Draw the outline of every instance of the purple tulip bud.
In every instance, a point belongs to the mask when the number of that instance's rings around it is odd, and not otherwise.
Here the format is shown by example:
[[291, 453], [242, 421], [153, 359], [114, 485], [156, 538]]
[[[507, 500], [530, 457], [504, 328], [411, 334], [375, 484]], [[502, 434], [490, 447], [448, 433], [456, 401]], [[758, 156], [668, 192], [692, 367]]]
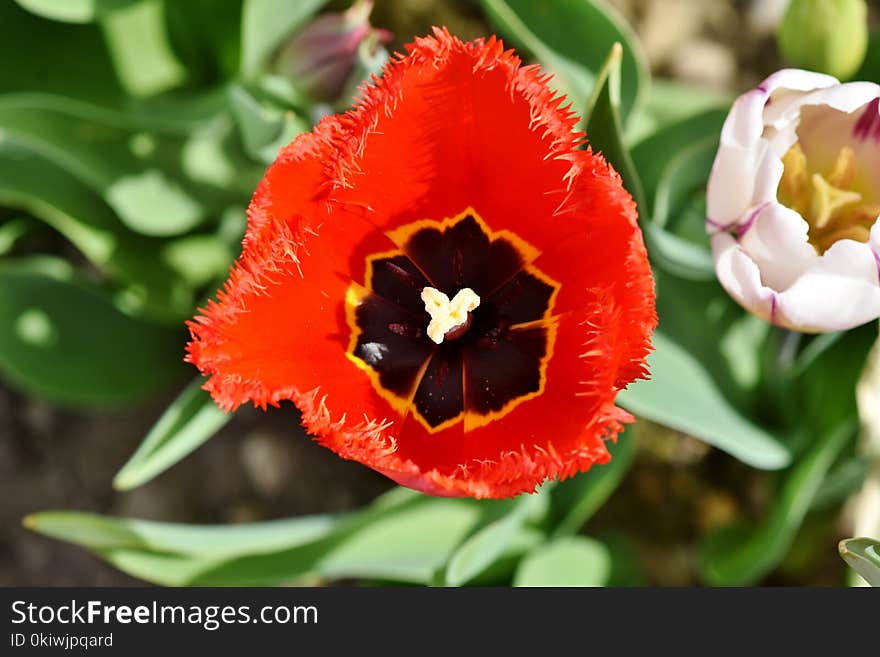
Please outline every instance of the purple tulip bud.
[[370, 24], [369, 19], [374, 4], [373, 0], [357, 0], [348, 10], [342, 13], [327, 13], [319, 16], [294, 35], [281, 52], [279, 58], [279, 67], [282, 73], [291, 77], [298, 86], [316, 101], [331, 102], [338, 99], [343, 92], [358, 60], [359, 49], [363, 43], [375, 49], [392, 38], [391, 32], [375, 28]]

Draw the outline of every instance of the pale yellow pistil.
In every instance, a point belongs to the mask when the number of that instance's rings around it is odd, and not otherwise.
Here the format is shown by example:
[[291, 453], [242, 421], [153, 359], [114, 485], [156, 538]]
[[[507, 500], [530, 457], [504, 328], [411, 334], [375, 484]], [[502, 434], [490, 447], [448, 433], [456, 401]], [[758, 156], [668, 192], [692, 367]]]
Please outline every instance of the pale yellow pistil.
[[840, 239], [851, 239], [862, 242], [868, 242], [871, 227], [880, 213], [880, 204], [870, 203], [856, 187], [857, 173], [857, 161], [854, 151], [847, 146], [840, 150], [830, 171], [825, 176], [817, 172], [810, 174], [806, 157], [799, 144], [795, 144], [783, 158], [784, 170], [778, 191], [780, 201], [800, 213], [809, 224], [809, 241], [821, 255], [833, 244]]
[[425, 287], [421, 293], [421, 298], [425, 304], [425, 309], [431, 317], [427, 330], [428, 337], [437, 344], [441, 344], [446, 336], [469, 322], [469, 313], [476, 309], [480, 303], [480, 298], [471, 288], [463, 288], [450, 300], [447, 295], [432, 287]]

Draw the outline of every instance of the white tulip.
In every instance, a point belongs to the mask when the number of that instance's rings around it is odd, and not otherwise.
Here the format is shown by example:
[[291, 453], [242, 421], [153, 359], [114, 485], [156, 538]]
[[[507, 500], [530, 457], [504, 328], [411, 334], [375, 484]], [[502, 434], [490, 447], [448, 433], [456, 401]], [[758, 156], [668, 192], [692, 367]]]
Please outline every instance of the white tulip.
[[807, 332], [841, 331], [880, 317], [880, 133], [880, 85], [866, 82], [841, 83], [831, 76], [791, 69], [779, 71], [735, 101], [724, 125], [707, 192], [707, 229], [711, 236], [717, 276], [728, 293], [750, 312], [780, 326]]

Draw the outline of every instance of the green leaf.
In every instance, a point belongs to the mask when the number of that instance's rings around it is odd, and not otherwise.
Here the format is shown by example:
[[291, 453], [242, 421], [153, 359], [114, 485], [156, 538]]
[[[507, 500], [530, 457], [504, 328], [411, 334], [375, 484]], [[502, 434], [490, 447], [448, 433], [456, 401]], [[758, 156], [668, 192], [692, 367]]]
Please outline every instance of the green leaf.
[[638, 432], [638, 424], [618, 436], [616, 443], [605, 443], [613, 457], [609, 463], [593, 466], [589, 471], [557, 484], [551, 494], [550, 520], [549, 525], [555, 537], [577, 533], [589, 519], [607, 500], [618, 486], [628, 471], [635, 455]]
[[714, 261], [705, 230], [705, 212], [701, 205], [698, 212], [688, 214], [685, 209], [697, 196], [701, 202], [705, 197], [705, 188], [717, 147], [717, 136], [712, 136], [680, 150], [677, 155], [669, 160], [657, 185], [650, 223], [643, 222], [649, 252], [655, 265], [663, 268], [679, 277], [700, 281], [715, 280]]
[[880, 541], [869, 538], [852, 538], [843, 540], [839, 544], [839, 552], [844, 561], [873, 587], [880, 587]]
[[153, 251], [160, 247], [160, 242], [143, 238], [121, 224], [109, 206], [94, 192], [65, 170], [38, 154], [9, 140], [0, 140], [0, 204], [25, 210], [62, 234], [98, 269], [135, 289], [143, 314], [177, 323], [190, 314], [193, 306], [193, 293], [178, 280], [171, 268], [155, 257]]
[[595, 540], [580, 536], [558, 538], [530, 552], [521, 562], [514, 579], [514, 585], [522, 587], [575, 586], [595, 587], [605, 585], [611, 572], [611, 557], [605, 546]]
[[818, 432], [827, 432], [858, 414], [855, 390], [871, 349], [878, 337], [877, 322], [872, 322], [846, 332], [841, 339], [834, 340], [793, 379], [794, 371], [778, 394], [788, 394], [795, 402], [793, 406], [801, 421]]
[[634, 382], [617, 397], [620, 404], [632, 413], [694, 436], [728, 453], [751, 466], [762, 469], [778, 469], [787, 466], [791, 457], [785, 446], [778, 440], [738, 412], [723, 395], [700, 361], [692, 354], [658, 330], [654, 335], [655, 350], [648, 358], [651, 380]]
[[[631, 154], [643, 184], [647, 201], [652, 207], [661, 180], [672, 159], [677, 157], [680, 152], [693, 147], [697, 143], [713, 137], [717, 144], [722, 126], [727, 114], [727, 109], [710, 109], [664, 127], [649, 137], [640, 141], [633, 146]], [[704, 174], [708, 179], [708, 169]]]
[[374, 504], [353, 516], [333, 535], [322, 541], [291, 550], [236, 559], [201, 573], [191, 583], [199, 585], [270, 585], [298, 580], [308, 575], [318, 575], [328, 578], [355, 578], [378, 579], [426, 585], [434, 580], [435, 573], [446, 563], [454, 549], [469, 533], [480, 519], [480, 509], [472, 500], [433, 498], [408, 495], [402, 498]]
[[270, 163], [276, 158], [279, 148], [288, 143], [298, 134], [309, 129], [308, 124], [290, 111], [284, 111], [261, 102], [240, 85], [234, 85], [229, 88], [230, 108], [238, 126], [245, 149], [251, 157], [266, 164]]
[[164, 388], [182, 373], [183, 332], [162, 327], [124, 315], [113, 304], [106, 294], [77, 275], [66, 262], [48, 259], [7, 260], [0, 267], [0, 316], [6, 318], [0, 330], [0, 371], [11, 384], [58, 403], [75, 406], [105, 406], [125, 404], [140, 400]]
[[[663, 133], [672, 126], [687, 126], [693, 122], [699, 122], [700, 118], [712, 113], [721, 114], [716, 135], [735, 97], [731, 94], [667, 79], [656, 79], [652, 80], [649, 93], [641, 111], [630, 121], [626, 135], [628, 143], [637, 144]], [[661, 154], [660, 165], [664, 162], [667, 155], [674, 149]], [[674, 148], [687, 145], [687, 142], [673, 143]]]
[[714, 258], [709, 250], [666, 230], [654, 223], [643, 223], [643, 230], [648, 250], [652, 261], [657, 266], [678, 277], [698, 281], [710, 281], [715, 279]]
[[590, 94], [591, 85], [604, 64], [608, 52], [617, 41], [622, 44], [621, 116], [625, 120], [637, 105], [650, 80], [647, 64], [637, 39], [623, 18], [603, 0], [481, 0], [481, 4], [492, 24], [518, 47], [533, 55], [551, 72], [558, 76], [552, 83], [569, 97], [576, 107], [582, 107]]
[[592, 148], [601, 152], [622, 177], [624, 186], [628, 190], [635, 200], [640, 212], [648, 212], [640, 179], [624, 141], [621, 119], [621, 96], [620, 92], [623, 49], [619, 43], [614, 43], [605, 64], [598, 75], [592, 95], [587, 103], [584, 114], [587, 132]]
[[27, 517], [26, 525], [42, 533], [86, 547], [124, 571], [155, 583], [178, 585], [277, 585], [315, 575], [329, 579], [348, 578], [380, 579], [412, 583], [428, 584], [480, 518], [480, 507], [472, 500], [422, 497], [407, 490], [394, 490], [360, 512], [345, 515], [309, 517], [244, 525], [220, 526], [192, 526], [105, 517], [73, 512], [45, 512]]
[[[0, 255], [4, 255], [10, 252], [15, 246], [19, 239], [28, 233], [32, 222], [27, 218], [21, 217], [5, 221], [0, 227]], [[0, 181], [2, 181], [2, 175], [0, 175]]]
[[184, 556], [216, 559], [228, 559], [247, 554], [266, 553], [284, 549], [289, 549], [315, 541], [328, 535], [342, 520], [343, 516], [317, 515], [237, 525], [192, 525], [103, 516], [91, 513], [72, 511], [44, 511], [27, 516], [23, 522], [27, 528], [53, 538], [70, 542], [92, 550], [126, 549], [178, 554]]
[[44, 97], [29, 95], [8, 95], [0, 98], [0, 142], [9, 141], [43, 157], [72, 174], [102, 195], [124, 223], [134, 231], [153, 236], [175, 235], [188, 231], [205, 218], [208, 211], [205, 202], [219, 199], [227, 190], [208, 190], [187, 181], [180, 170], [182, 140], [135, 132], [112, 125], [94, 122], [90, 116], [82, 116], [80, 105], [45, 101]]
[[278, 48], [282, 42], [306, 22], [326, 4], [327, 0], [298, 0], [294, 2], [287, 0], [246, 0], [243, 5], [241, 43], [241, 73], [246, 78], [251, 78], [258, 74], [269, 58]]
[[204, 211], [199, 201], [189, 194], [161, 170], [153, 169], [121, 177], [111, 183], [106, 190], [106, 200], [121, 216], [126, 218], [126, 224], [132, 229], [144, 234], [161, 236], [179, 234], [187, 231], [199, 224], [204, 217]]
[[141, 0], [101, 16], [101, 24], [114, 67], [121, 83], [128, 93], [137, 97], [151, 96], [180, 86], [186, 80], [186, 70], [173, 53], [166, 28], [164, 3], [160, 0]]
[[[366, 509], [355, 514], [340, 514], [328, 516], [310, 516], [238, 525], [187, 525], [108, 517], [88, 513], [65, 511], [48, 511], [30, 515], [23, 521], [26, 526], [45, 535], [74, 543], [92, 551], [126, 573], [162, 585], [181, 586], [199, 582], [204, 573], [215, 583], [283, 582], [286, 574], [290, 580], [311, 573], [318, 559], [345, 538], [374, 521], [425, 500], [408, 489], [397, 488], [382, 496]], [[273, 580], [268, 571], [280, 572], [279, 579]]]
[[29, 13], [13, 2], [2, 2], [0, 6], [0, 62], [0, 88], [7, 92], [18, 91], [48, 92], [106, 104], [120, 105], [124, 93], [114, 72], [106, 45], [98, 25], [71, 26], [61, 23], [47, 21]]
[[543, 502], [536, 496], [527, 495], [516, 499], [513, 503], [505, 506], [505, 512], [498, 518], [488, 523], [473, 534], [458, 547], [447, 565], [444, 581], [450, 586], [461, 586], [482, 573], [506, 551], [518, 535], [528, 517]]
[[221, 83], [234, 78], [239, 70], [240, 52], [240, 27], [242, 12], [242, 0], [164, 0], [168, 35], [172, 47], [179, 60], [187, 69], [189, 81], [192, 85], [200, 87]]
[[832, 432], [818, 436], [813, 446], [789, 471], [773, 504], [771, 512], [757, 528], [748, 532], [741, 528], [731, 527], [710, 536], [703, 546], [700, 566], [703, 579], [711, 585], [729, 585], [740, 586], [754, 584], [781, 562], [791, 545], [830, 467], [855, 433], [851, 422]]
[[224, 278], [235, 257], [228, 243], [217, 235], [190, 235], [170, 241], [162, 250], [160, 257], [174, 272], [192, 286], [201, 287], [219, 278]]
[[816, 492], [811, 505], [811, 510], [824, 510], [840, 505], [848, 498], [861, 490], [870, 469], [870, 462], [867, 458], [860, 456], [855, 456], [842, 462], [831, 469]]
[[452, 552], [478, 520], [479, 510], [477, 506], [464, 501], [435, 499], [411, 509], [392, 514], [363, 528], [320, 559], [318, 569], [325, 577], [338, 578], [344, 577], [377, 578], [417, 583], [425, 583], [431, 580], [435, 571], [444, 565]]
[[597, 79], [593, 94], [586, 107], [586, 128], [592, 148], [601, 152], [621, 176], [625, 188], [630, 192], [637, 204], [646, 244], [653, 261], [673, 273], [697, 280], [715, 280], [713, 257], [705, 246], [689, 241], [663, 228], [670, 214], [680, 209], [683, 199], [691, 195], [705, 183], [711, 163], [706, 164], [707, 148], [703, 146], [695, 155], [687, 151], [669, 167], [656, 195], [652, 222], [647, 219], [651, 216], [651, 208], [641, 182], [640, 176], [624, 140], [620, 116], [620, 67], [622, 51], [616, 43]]
[[201, 377], [188, 386], [174, 402], [169, 406], [149, 432], [133, 455], [114, 478], [114, 488], [126, 490], [142, 485], [181, 460], [213, 436], [231, 420], [232, 415], [219, 409], [209, 394], [201, 388], [203, 381]]
[[141, 1], [142, 0], [15, 0], [17, 4], [34, 14], [52, 20], [69, 23], [90, 23], [109, 13]]

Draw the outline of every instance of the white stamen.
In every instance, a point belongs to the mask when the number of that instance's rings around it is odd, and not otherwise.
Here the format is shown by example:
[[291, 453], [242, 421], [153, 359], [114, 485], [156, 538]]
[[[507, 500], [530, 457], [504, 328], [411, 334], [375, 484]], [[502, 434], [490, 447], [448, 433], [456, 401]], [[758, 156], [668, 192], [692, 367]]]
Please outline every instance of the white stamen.
[[476, 309], [480, 303], [480, 297], [470, 288], [463, 288], [450, 300], [447, 295], [432, 287], [425, 287], [421, 293], [421, 298], [425, 304], [425, 310], [432, 316], [427, 328], [427, 333], [430, 339], [438, 344], [442, 343], [445, 335], [451, 330], [467, 322], [468, 318], [468, 313]]

